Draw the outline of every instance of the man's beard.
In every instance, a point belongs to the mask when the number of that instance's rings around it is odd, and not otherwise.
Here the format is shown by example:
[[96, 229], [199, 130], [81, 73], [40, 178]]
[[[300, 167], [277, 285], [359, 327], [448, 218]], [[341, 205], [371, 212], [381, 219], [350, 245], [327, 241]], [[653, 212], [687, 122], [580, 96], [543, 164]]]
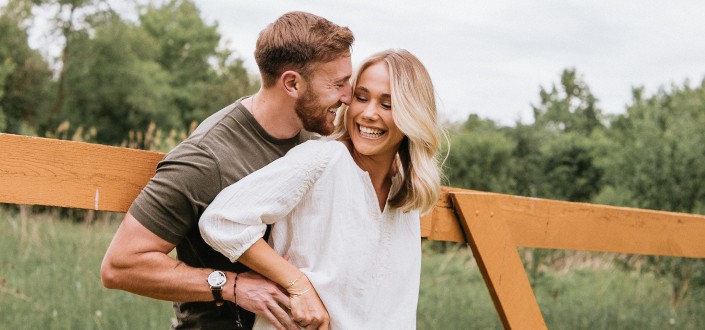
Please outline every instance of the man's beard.
[[328, 110], [334, 107], [327, 107], [319, 103], [319, 99], [309, 88], [301, 98], [297, 99], [295, 105], [295, 111], [302, 122], [305, 130], [323, 135], [330, 135], [333, 131], [333, 126], [332, 122], [328, 120]]

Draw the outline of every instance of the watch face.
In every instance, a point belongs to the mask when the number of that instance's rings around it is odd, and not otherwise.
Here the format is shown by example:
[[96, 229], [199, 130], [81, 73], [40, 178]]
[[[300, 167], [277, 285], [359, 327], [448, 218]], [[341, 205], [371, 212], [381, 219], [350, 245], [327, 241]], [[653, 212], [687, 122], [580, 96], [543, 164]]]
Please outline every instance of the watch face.
[[208, 277], [208, 284], [212, 287], [221, 287], [225, 284], [227, 279], [225, 275], [222, 271], [213, 271]]

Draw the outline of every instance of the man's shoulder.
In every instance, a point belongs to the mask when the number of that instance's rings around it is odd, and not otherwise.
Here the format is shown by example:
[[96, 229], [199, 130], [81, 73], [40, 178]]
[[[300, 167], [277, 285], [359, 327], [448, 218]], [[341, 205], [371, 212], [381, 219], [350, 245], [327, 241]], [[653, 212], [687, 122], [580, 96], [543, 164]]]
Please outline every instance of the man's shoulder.
[[240, 101], [237, 101], [208, 116], [193, 132], [184, 142], [199, 146], [202, 146], [211, 144], [219, 139], [224, 138], [228, 135], [236, 134], [239, 130], [227, 129], [224, 128], [232, 127], [234, 122], [241, 122], [245, 120], [239, 108], [241, 106]]
[[239, 100], [225, 107], [208, 117], [200, 124], [196, 128], [193, 133], [168, 153], [168, 157], [178, 157], [196, 152], [204, 156], [218, 158], [222, 154], [230, 154], [234, 151], [233, 149], [256, 138], [257, 135], [256, 130], [245, 115], [242, 110], [240, 101]]

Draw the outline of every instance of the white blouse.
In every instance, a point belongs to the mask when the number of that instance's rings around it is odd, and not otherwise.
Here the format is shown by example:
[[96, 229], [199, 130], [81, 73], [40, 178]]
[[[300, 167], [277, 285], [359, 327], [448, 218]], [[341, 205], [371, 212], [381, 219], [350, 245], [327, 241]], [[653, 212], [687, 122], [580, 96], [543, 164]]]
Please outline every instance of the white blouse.
[[[405, 212], [387, 206], [380, 212], [376, 194], [368, 174], [357, 166], [345, 145], [337, 141], [309, 141], [292, 149], [284, 156], [223, 190], [208, 207], [199, 222], [200, 231], [206, 242], [234, 262], [265, 233], [266, 224], [273, 224], [269, 242], [277, 253], [289, 256], [289, 262], [301, 269], [311, 281], [327, 309], [331, 319], [331, 329], [415, 329], [420, 276], [421, 254], [419, 212]], [[274, 329], [265, 319], [258, 316], [254, 329]], [[400, 183], [398, 176], [393, 179], [392, 193], [397, 190]]]

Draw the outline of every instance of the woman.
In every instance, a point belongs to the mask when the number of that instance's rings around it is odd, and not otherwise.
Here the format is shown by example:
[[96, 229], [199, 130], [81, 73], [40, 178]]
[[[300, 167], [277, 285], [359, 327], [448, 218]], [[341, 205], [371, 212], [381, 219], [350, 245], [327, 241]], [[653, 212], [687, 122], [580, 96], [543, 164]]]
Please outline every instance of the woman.
[[[364, 61], [353, 80], [353, 101], [338, 112], [332, 137], [323, 140], [306, 142], [294, 148], [285, 156], [222, 191], [204, 213], [198, 224], [205, 241], [233, 261], [237, 260], [282, 286], [289, 292], [293, 318], [302, 328], [320, 319], [327, 309], [332, 329], [415, 329], [421, 259], [419, 214], [430, 210], [437, 200], [440, 189], [440, 171], [435, 157], [439, 142], [434, 90], [427, 71], [418, 59], [406, 50], [388, 50], [373, 55]], [[270, 238], [271, 248], [262, 239], [267, 224], [273, 224]], [[267, 328], [266, 319], [258, 317], [254, 328]], [[324, 314], [322, 328], [327, 328]]]

